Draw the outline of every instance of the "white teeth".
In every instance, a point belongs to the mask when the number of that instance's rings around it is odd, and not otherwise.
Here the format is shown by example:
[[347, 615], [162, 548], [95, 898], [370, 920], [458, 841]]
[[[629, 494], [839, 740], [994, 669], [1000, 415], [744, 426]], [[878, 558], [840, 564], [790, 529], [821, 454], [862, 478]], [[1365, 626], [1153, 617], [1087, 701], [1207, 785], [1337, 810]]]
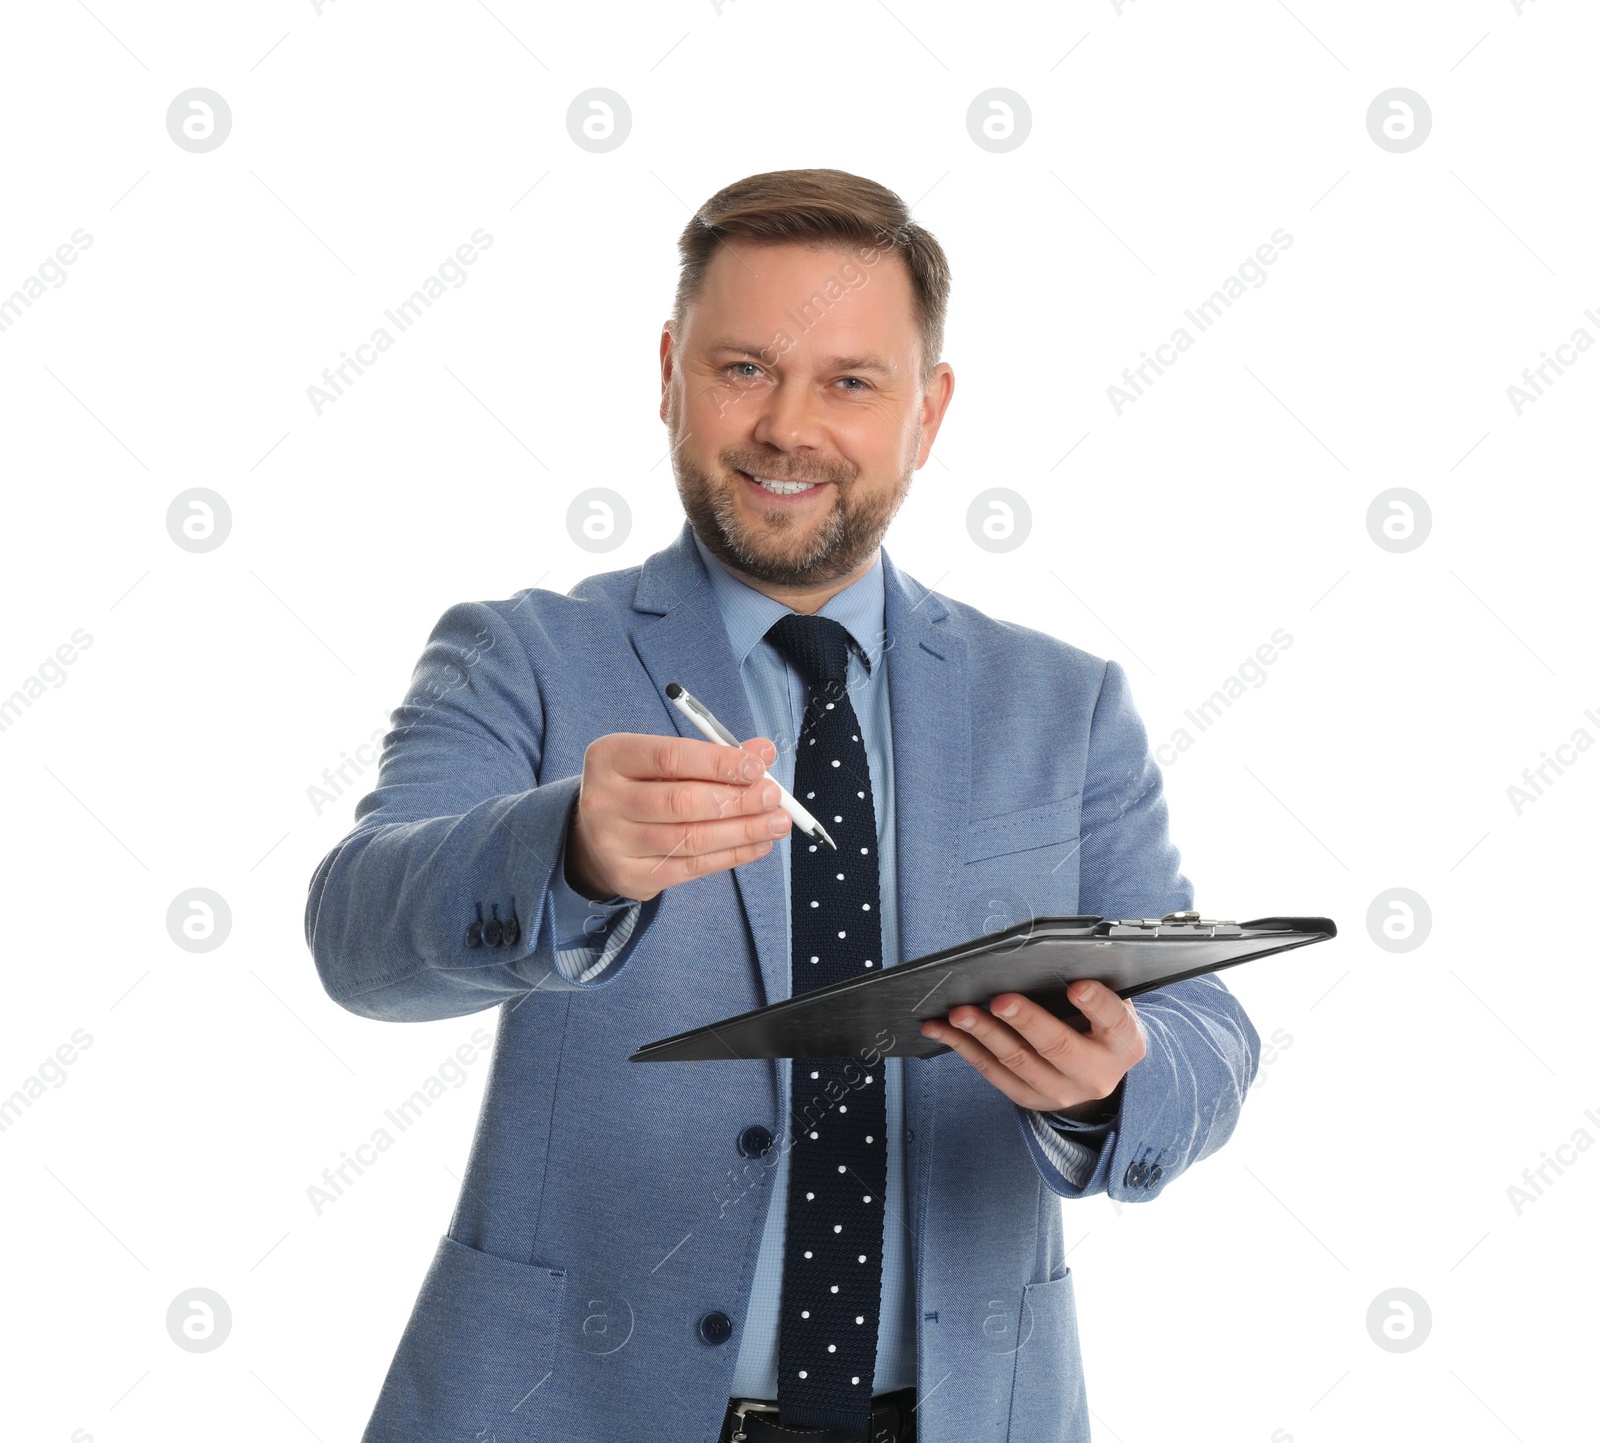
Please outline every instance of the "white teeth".
[[808, 490], [821, 483], [809, 483], [774, 480], [758, 477], [751, 477], [761, 486], [774, 494], [783, 495], [792, 495]]

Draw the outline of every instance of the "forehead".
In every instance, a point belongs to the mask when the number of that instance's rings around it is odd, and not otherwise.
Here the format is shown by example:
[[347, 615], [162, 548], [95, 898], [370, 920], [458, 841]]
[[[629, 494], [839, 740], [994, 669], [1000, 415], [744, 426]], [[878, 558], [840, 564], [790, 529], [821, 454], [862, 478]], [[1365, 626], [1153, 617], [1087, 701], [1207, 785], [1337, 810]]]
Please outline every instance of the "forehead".
[[769, 244], [732, 240], [719, 247], [708, 267], [703, 290], [686, 317], [686, 343], [702, 346], [735, 338], [756, 349], [771, 346], [778, 335], [786, 335], [793, 350], [801, 347], [904, 349], [917, 346], [914, 298], [909, 272], [898, 254], [869, 246]]

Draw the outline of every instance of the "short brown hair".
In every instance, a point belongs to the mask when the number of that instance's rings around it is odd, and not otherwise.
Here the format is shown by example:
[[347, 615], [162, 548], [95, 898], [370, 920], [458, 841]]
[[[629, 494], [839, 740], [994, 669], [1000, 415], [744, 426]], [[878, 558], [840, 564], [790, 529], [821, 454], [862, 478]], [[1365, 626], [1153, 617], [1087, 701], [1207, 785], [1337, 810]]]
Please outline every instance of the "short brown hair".
[[908, 268], [914, 296], [914, 315], [923, 349], [922, 382], [926, 386], [941, 355], [951, 275], [944, 251], [929, 232], [909, 219], [909, 210], [897, 194], [876, 182], [841, 170], [825, 168], [766, 172], [746, 177], [723, 188], [703, 204], [678, 237], [681, 266], [671, 319], [674, 333], [679, 335], [688, 310], [701, 293], [710, 263], [725, 239], [743, 239], [760, 243], [873, 248], [899, 255]]

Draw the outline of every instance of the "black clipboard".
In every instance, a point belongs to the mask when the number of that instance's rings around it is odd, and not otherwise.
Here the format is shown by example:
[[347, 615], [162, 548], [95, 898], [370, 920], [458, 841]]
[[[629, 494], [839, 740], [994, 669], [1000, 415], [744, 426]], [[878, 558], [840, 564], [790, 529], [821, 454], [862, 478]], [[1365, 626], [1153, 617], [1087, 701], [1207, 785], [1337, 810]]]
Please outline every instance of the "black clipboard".
[[1074, 980], [1093, 978], [1127, 998], [1200, 975], [1334, 938], [1336, 925], [1325, 917], [1270, 917], [1241, 923], [1206, 920], [1189, 911], [1154, 919], [1115, 920], [1086, 916], [1036, 918], [873, 974], [836, 983], [645, 1045], [628, 1058], [634, 1062], [847, 1057], [886, 1055], [931, 1058], [953, 1050], [921, 1034], [920, 1023], [964, 1004], [983, 1005], [1003, 991], [1025, 995], [1080, 1031], [1088, 1031], [1088, 1019], [1066, 999], [1065, 987]]

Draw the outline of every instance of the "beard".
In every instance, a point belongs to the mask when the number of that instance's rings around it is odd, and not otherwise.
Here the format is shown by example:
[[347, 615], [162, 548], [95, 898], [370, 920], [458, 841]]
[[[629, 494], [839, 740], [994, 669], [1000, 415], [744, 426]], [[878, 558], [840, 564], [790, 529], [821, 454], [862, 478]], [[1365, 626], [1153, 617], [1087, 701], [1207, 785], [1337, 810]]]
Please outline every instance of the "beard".
[[[822, 586], [856, 571], [871, 559], [910, 488], [915, 466], [910, 462], [890, 492], [875, 491], [841, 466], [824, 473], [793, 476], [789, 465], [730, 452], [719, 457], [731, 481], [714, 477], [681, 449], [673, 449], [674, 474], [681, 502], [693, 529], [710, 552], [731, 569], [764, 583], [787, 587]], [[768, 466], [785, 478], [827, 481], [835, 494], [820, 520], [805, 519], [775, 504], [767, 513], [765, 523], [749, 523], [735, 490], [747, 484], [737, 471], [766, 476]]]

